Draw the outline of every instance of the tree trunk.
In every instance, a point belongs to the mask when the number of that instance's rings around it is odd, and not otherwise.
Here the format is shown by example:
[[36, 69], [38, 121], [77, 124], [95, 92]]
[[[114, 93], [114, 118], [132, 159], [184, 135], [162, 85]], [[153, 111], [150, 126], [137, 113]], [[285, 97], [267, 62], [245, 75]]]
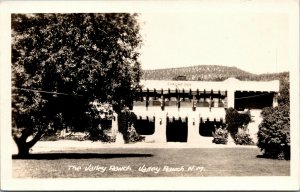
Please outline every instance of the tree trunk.
[[24, 145], [17, 145], [18, 147], [18, 156], [23, 157], [25, 157], [29, 155], [29, 151], [30, 149], [27, 144], [22, 144]]
[[17, 138], [19, 137], [14, 136], [14, 141], [16, 142], [18, 149], [18, 156], [23, 157], [25, 157], [29, 155], [30, 148], [34, 146], [40, 139], [43, 134], [43, 133], [39, 131], [34, 137], [31, 141], [27, 142], [26, 141], [29, 136], [28, 134], [23, 133], [21, 137]]

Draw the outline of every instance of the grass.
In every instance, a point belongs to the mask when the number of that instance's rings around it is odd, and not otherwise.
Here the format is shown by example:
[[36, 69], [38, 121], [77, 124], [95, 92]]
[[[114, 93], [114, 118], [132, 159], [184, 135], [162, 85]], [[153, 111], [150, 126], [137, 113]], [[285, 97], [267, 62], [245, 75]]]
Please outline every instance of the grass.
[[[290, 175], [290, 161], [268, 159], [257, 157], [260, 153], [259, 149], [255, 148], [202, 148], [168, 149], [142, 148], [114, 149], [106, 148], [104, 149], [92, 149], [76, 151], [64, 151], [52, 153], [40, 154], [34, 154], [27, 159], [19, 159], [13, 156], [13, 177], [18, 178], [76, 178], [93, 177], [97, 178], [106, 177], [154, 177], [194, 176], [285, 176]], [[156, 167], [160, 170], [156, 173], [153, 171], [143, 173], [138, 169], [144, 165], [147, 167]], [[125, 167], [124, 171], [109, 170], [110, 166]], [[164, 166], [178, 168], [178, 171], [168, 172], [164, 170]], [[90, 164], [96, 170], [85, 170]], [[189, 166], [194, 166], [193, 170], [188, 171]], [[106, 167], [105, 171], [101, 173], [101, 167]], [[184, 169], [182, 172], [181, 165]]]

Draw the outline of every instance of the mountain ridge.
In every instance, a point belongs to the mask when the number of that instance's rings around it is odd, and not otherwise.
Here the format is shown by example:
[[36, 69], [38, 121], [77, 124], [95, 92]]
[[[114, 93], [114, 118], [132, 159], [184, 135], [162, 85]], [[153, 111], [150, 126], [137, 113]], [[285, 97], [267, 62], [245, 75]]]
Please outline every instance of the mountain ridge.
[[202, 81], [222, 81], [231, 77], [236, 78], [240, 80], [274, 80], [284, 78], [290, 74], [287, 72], [273, 73], [255, 74], [242, 70], [234, 66], [231, 67], [218, 65], [194, 65], [192, 66], [172, 68], [155, 69], [143, 70], [143, 74], [142, 79], [149, 80], [179, 80]]

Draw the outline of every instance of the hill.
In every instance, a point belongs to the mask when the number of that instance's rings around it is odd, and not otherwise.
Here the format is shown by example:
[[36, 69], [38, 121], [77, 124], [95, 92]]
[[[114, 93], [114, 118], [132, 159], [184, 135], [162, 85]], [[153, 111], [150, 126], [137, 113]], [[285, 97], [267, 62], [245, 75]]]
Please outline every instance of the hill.
[[174, 68], [163, 69], [149, 70], [144, 70], [143, 79], [168, 80], [175, 80], [179, 76], [185, 76], [187, 81], [188, 80], [217, 81], [221, 81], [226, 79], [229, 77], [234, 77], [236, 78], [248, 76], [252, 76], [254, 75], [250, 73], [242, 70], [235, 67], [230, 67], [214, 65], [199, 65], [197, 66], [186, 67]]
[[288, 79], [288, 72], [277, 73], [263, 74], [259, 75], [250, 73], [242, 70], [236, 67], [232, 67], [213, 65], [199, 65], [197, 66], [175, 68], [158, 69], [152, 70], [143, 70], [143, 74], [142, 79], [151, 80], [183, 80], [198, 81], [196, 80], [205, 81], [222, 81], [230, 77], [234, 77], [241, 80], [255, 80], [260, 81], [265, 80], [263, 81], [274, 80], [281, 80], [282, 78], [286, 80]]

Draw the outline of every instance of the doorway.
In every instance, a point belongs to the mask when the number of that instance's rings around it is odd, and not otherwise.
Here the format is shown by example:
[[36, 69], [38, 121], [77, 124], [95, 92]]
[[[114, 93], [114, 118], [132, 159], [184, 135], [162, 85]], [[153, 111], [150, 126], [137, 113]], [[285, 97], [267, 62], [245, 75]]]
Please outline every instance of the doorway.
[[167, 142], [187, 142], [188, 126], [188, 118], [185, 118], [184, 120], [180, 118], [177, 120], [175, 118], [171, 118], [167, 117], [167, 123], [166, 130], [167, 138]]

